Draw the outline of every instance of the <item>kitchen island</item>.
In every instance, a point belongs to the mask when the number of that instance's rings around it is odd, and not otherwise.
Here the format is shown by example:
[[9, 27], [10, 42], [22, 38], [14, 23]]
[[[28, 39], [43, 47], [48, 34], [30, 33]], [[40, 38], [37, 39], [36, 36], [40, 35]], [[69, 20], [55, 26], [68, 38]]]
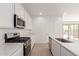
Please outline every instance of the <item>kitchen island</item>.
[[79, 56], [79, 42], [74, 42], [74, 41], [70, 43], [67, 43], [56, 40], [52, 35], [49, 35], [49, 36], [52, 40], [51, 51], [54, 56]]

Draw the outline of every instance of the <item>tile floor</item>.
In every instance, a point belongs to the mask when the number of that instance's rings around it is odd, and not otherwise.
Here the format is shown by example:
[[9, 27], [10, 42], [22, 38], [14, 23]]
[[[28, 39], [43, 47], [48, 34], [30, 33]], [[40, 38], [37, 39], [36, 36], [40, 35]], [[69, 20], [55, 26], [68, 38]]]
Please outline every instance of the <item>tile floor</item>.
[[35, 45], [31, 52], [31, 56], [52, 56], [49, 50], [48, 44], [44, 43], [46, 44], [43, 43], [39, 44], [41, 43], [37, 44], [39, 43], [35, 44]]

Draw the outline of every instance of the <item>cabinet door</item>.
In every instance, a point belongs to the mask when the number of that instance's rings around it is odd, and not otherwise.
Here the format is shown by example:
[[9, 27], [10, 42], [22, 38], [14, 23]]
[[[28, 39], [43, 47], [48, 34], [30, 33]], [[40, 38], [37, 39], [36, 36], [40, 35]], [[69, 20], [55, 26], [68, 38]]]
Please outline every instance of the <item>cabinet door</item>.
[[32, 20], [29, 14], [27, 17], [27, 29], [30, 29], [31, 31], [32, 27]]
[[61, 56], [74, 56], [74, 55], [63, 47], [61, 45]]
[[60, 45], [56, 42], [52, 40], [52, 52], [54, 56], [60, 56]]
[[27, 29], [28, 23], [28, 18], [27, 20], [28, 15], [26, 11], [25, 12], [25, 23], [26, 21], [25, 25], [25, 29]]
[[21, 48], [17, 50], [12, 56], [23, 56], [23, 48]]
[[23, 6], [19, 3], [15, 3], [15, 14], [16, 14], [24, 19], [24, 10]]
[[52, 48], [51, 46], [52, 55], [53, 54], [55, 46], [54, 48], [54, 40], [52, 40], [52, 46], [51, 44]]
[[56, 56], [60, 56], [60, 45], [56, 42], [54, 42], [54, 55]]
[[14, 4], [12, 3], [0, 3], [0, 28], [13, 28], [13, 21], [14, 17], [13, 19], [14, 9]]

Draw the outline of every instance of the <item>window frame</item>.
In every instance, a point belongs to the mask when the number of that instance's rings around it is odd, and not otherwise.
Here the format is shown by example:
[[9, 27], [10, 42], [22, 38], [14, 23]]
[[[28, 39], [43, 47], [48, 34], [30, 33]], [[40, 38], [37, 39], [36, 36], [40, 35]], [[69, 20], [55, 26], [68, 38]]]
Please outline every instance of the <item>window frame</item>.
[[63, 37], [64, 35], [64, 25], [67, 25], [68, 27], [68, 35], [67, 33], [68, 37], [68, 41], [70, 38], [70, 33], [69, 33], [71, 29], [70, 28], [71, 25], [78, 25], [78, 40], [79, 38], [79, 24], [63, 24]]

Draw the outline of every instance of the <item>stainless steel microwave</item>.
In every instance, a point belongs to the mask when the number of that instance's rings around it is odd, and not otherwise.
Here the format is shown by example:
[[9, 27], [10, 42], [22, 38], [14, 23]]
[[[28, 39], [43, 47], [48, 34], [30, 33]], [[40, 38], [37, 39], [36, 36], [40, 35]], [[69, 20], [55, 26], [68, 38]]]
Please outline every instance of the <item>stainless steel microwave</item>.
[[25, 25], [25, 21], [20, 17], [18, 15], [14, 14], [14, 27], [17, 28], [24, 29]]

